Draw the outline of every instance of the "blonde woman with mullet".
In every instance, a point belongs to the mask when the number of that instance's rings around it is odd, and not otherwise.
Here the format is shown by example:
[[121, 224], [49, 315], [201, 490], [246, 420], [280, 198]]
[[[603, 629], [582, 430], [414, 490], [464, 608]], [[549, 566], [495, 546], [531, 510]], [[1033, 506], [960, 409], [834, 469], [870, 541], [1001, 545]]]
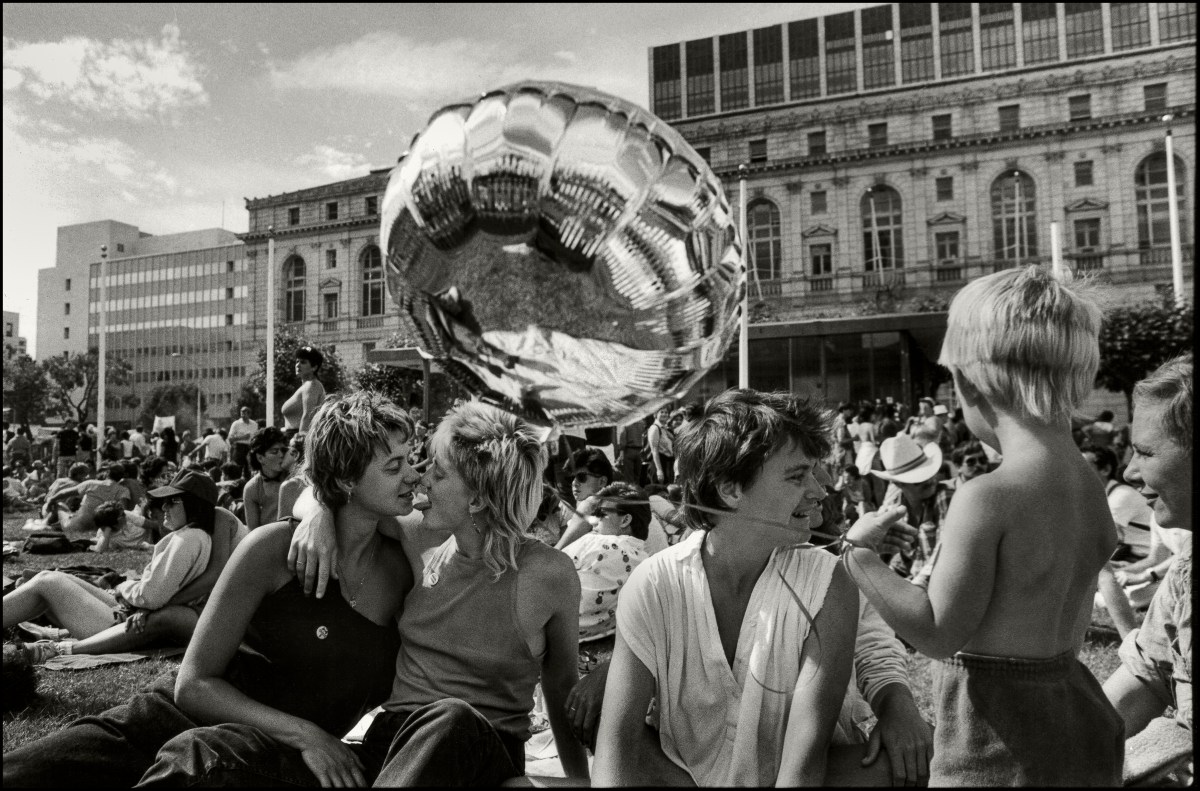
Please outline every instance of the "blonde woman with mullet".
[[[572, 733], [564, 703], [576, 681], [580, 584], [571, 560], [526, 533], [540, 505], [546, 455], [535, 431], [520, 419], [476, 400], [455, 406], [439, 424], [430, 444], [430, 459], [422, 481], [429, 499], [417, 504], [419, 519], [381, 521], [379, 531], [400, 538], [414, 564], [416, 582], [398, 623], [401, 646], [392, 693], [362, 740], [368, 766], [383, 766], [374, 779], [374, 786], [493, 785], [524, 774], [524, 743], [529, 737], [535, 684], [541, 682], [552, 731], [568, 777], [588, 778], [585, 750]], [[304, 517], [290, 551], [298, 574], [321, 597], [327, 577], [337, 569], [336, 547], [329, 540], [329, 512], [302, 497], [296, 512]]]

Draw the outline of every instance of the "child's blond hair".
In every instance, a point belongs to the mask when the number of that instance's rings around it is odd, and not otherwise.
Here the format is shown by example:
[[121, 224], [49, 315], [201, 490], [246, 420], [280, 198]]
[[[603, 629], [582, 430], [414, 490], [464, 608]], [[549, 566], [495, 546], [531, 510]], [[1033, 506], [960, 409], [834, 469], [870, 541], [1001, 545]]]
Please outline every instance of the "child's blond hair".
[[1039, 266], [1006, 270], [974, 280], [958, 292], [950, 306], [947, 332], [938, 363], [967, 378], [994, 407], [1028, 418], [1051, 423], [1068, 417], [1092, 390], [1099, 361], [1098, 337], [1103, 314], [1089, 283], [1072, 282], [1070, 274], [1058, 278]]

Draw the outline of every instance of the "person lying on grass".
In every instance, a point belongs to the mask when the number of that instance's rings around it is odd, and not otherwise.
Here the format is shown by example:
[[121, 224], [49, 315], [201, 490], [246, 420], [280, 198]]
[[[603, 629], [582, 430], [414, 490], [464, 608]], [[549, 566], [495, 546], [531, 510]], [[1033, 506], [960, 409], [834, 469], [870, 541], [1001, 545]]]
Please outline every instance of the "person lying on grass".
[[363, 763], [341, 736], [389, 694], [399, 642], [395, 621], [414, 578], [402, 545], [376, 532], [379, 519], [393, 519], [412, 511], [412, 490], [420, 478], [407, 463], [413, 426], [406, 413], [375, 393], [359, 392], [327, 401], [313, 419], [307, 465], [318, 500], [332, 509], [334, 536], [341, 561], [342, 585], [324, 599], [306, 597], [286, 565], [291, 524], [281, 521], [257, 528], [241, 543], [213, 592], [177, 675], [169, 672], [121, 706], [71, 723], [64, 729], [3, 756], [3, 785], [54, 787], [129, 787], [134, 785], [213, 786], [314, 785], [344, 787], [367, 786]]
[[[73, 639], [32, 643], [24, 646], [22, 660], [35, 665], [61, 654], [103, 654], [135, 650], [159, 644], [187, 645], [205, 601], [245, 529], [229, 512], [215, 508], [216, 487], [206, 475], [193, 471], [184, 471], [170, 485], [151, 491], [152, 496], [167, 499], [164, 522], [165, 537], [153, 546], [153, 554], [138, 580], [125, 581], [112, 592], [92, 585], [72, 575], [57, 571], [42, 571], [3, 598], [3, 626], [7, 628], [42, 615], [66, 630]], [[121, 510], [121, 504], [111, 503], [112, 509]]]

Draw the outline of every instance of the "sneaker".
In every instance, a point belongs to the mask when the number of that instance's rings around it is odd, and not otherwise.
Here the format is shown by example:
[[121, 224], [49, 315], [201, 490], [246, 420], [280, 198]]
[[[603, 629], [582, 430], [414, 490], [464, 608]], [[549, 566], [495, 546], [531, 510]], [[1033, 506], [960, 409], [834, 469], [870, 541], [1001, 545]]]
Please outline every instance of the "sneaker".
[[28, 622], [23, 622], [17, 625], [17, 630], [20, 635], [25, 638], [32, 641], [41, 640], [53, 640], [60, 641], [69, 637], [68, 630], [50, 626], [44, 626]]
[[51, 640], [40, 640], [34, 643], [24, 645], [24, 651], [28, 664], [33, 665], [40, 665], [50, 659], [59, 655], [58, 644]]

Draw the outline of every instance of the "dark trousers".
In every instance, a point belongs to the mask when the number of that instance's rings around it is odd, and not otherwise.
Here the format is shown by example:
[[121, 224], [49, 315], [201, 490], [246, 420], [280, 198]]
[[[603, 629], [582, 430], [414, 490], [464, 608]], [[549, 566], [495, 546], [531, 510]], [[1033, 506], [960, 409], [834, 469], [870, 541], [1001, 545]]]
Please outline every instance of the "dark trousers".
[[516, 737], [498, 732], [484, 716], [464, 701], [448, 698], [426, 705], [378, 713], [364, 738], [361, 753], [370, 774], [379, 768], [374, 787], [440, 786], [461, 786], [491, 787], [511, 778], [524, 775], [524, 743]]
[[150, 688], [135, 695], [130, 701], [102, 713], [81, 718], [60, 731], [3, 755], [3, 785], [15, 787], [131, 787], [136, 785], [205, 786], [319, 785], [315, 776], [307, 769], [298, 751], [278, 743], [258, 729], [242, 725], [202, 727], [173, 704], [174, 673], [156, 680]]

